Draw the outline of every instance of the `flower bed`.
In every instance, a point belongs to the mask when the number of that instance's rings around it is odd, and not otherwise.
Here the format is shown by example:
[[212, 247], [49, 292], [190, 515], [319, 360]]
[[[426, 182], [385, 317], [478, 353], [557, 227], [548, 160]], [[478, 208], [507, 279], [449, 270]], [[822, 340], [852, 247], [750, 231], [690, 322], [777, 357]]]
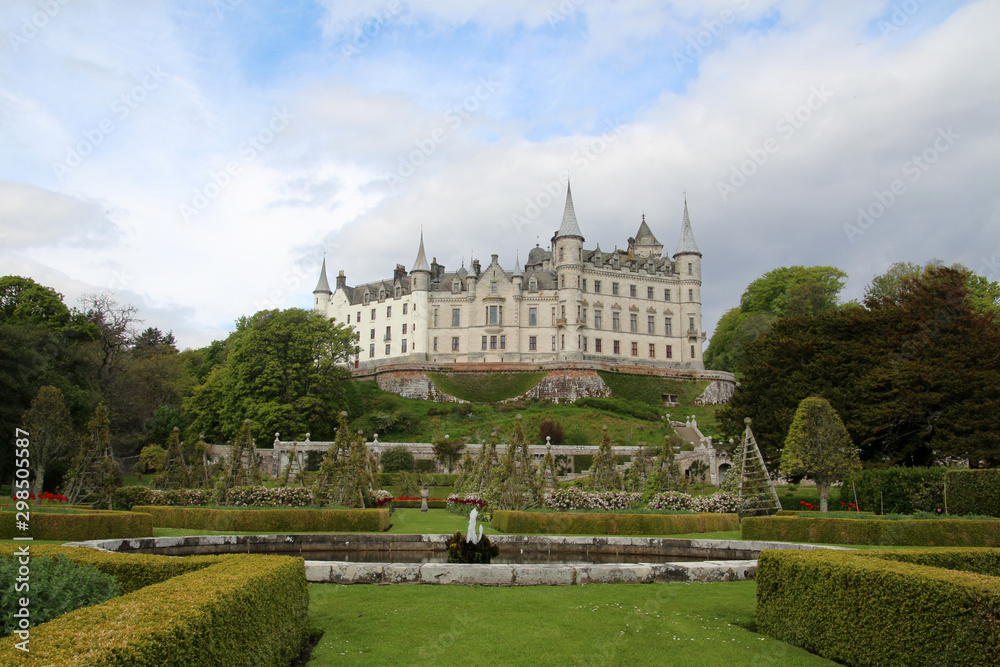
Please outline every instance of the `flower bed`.
[[476, 494], [465, 494], [461, 496], [453, 494], [448, 497], [446, 504], [446, 509], [450, 512], [464, 516], [469, 516], [473, 508], [477, 509], [481, 517], [487, 510], [488, 503]]
[[[42, 504], [54, 502], [62, 503], [63, 502], [68, 502], [68, 498], [60, 494], [56, 494], [49, 492], [44, 492], [38, 495], [34, 494], [29, 494], [27, 500], [37, 500]], [[12, 500], [18, 500], [17, 496], [12, 496]]]
[[[394, 507], [399, 508], [421, 508], [423, 499], [415, 497], [398, 497], [393, 500]], [[429, 509], [446, 509], [447, 505], [445, 499], [433, 498], [427, 498], [427, 505]]]
[[650, 509], [669, 510], [688, 510], [699, 513], [736, 513], [739, 509], [739, 499], [737, 495], [729, 492], [719, 492], [706, 496], [693, 496], [681, 492], [671, 491], [655, 495], [649, 503]]
[[280, 487], [270, 488], [262, 486], [247, 486], [231, 488], [226, 495], [226, 504], [241, 507], [303, 507], [314, 504], [314, 497], [311, 490], [303, 487]]
[[624, 510], [639, 504], [642, 500], [642, 493], [634, 492], [589, 492], [577, 487], [571, 487], [550, 492], [544, 494], [543, 499], [544, 506], [551, 509], [562, 510], [596, 509], [605, 510]]
[[173, 506], [205, 506], [212, 502], [212, 491], [204, 489], [183, 489], [157, 490], [142, 486], [130, 486], [117, 489], [112, 493], [112, 502], [117, 509], [127, 510], [136, 505]]

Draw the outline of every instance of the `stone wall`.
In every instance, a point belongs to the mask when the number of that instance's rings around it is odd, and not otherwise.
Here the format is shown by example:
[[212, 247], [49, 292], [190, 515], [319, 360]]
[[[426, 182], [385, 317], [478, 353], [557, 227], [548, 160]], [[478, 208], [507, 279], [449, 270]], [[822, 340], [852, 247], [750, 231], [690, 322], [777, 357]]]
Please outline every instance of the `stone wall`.
[[736, 385], [735, 381], [723, 380], [714, 380], [694, 402], [697, 405], [722, 405], [728, 403], [734, 393]]
[[422, 370], [397, 370], [389, 372], [376, 374], [375, 380], [380, 389], [400, 395], [404, 397], [439, 402], [466, 403], [465, 401], [440, 391], [426, 375]]
[[[600, 376], [593, 370], [566, 369], [550, 371], [535, 387], [527, 392], [524, 396], [531, 398], [552, 400], [554, 402], [564, 402], [571, 403], [580, 398], [591, 397], [611, 397], [611, 392]], [[517, 397], [509, 400], [516, 400], [521, 397]]]

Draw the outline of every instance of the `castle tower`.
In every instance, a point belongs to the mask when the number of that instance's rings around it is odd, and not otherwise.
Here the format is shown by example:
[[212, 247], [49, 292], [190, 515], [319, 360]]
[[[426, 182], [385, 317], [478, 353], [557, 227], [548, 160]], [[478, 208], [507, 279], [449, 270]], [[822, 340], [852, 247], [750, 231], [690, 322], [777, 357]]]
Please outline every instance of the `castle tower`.
[[411, 285], [413, 318], [412, 327], [412, 350], [425, 358], [428, 351], [428, 294], [431, 276], [431, 268], [427, 261], [425, 253], [423, 235], [421, 230], [418, 252], [411, 273]]
[[559, 230], [553, 238], [553, 265], [556, 276], [558, 296], [557, 329], [557, 351], [559, 359], [572, 360], [582, 360], [583, 356], [581, 343], [582, 329], [584, 324], [581, 311], [582, 305], [583, 237], [576, 218], [570, 185], [567, 183], [567, 194], [562, 222]]
[[703, 331], [701, 316], [701, 288], [702, 282], [701, 263], [702, 255], [695, 241], [685, 198], [681, 234], [674, 257], [675, 266], [680, 278], [680, 297], [681, 319], [680, 324], [687, 342], [682, 348], [682, 360], [689, 362], [702, 369], [701, 349], [705, 335]]
[[321, 269], [320, 276], [316, 287], [313, 292], [314, 296], [314, 307], [315, 311], [326, 316], [333, 292], [330, 288], [326, 272], [325, 257], [323, 258]]
[[648, 226], [645, 220], [645, 215], [643, 214], [640, 226], [635, 236], [631, 249], [636, 257], [651, 257], [654, 259], [660, 259], [663, 251], [663, 244], [658, 241]]

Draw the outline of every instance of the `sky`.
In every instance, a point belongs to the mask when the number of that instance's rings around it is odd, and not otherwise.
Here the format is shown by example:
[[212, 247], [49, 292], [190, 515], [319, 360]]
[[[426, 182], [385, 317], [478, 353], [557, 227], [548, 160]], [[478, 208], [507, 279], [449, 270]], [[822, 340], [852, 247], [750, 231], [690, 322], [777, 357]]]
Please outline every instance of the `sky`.
[[1000, 280], [1000, 64], [994, 49], [1000, 1], [621, 0], [377, 0], [3, 0], [0, 17], [0, 275], [21, 275], [57, 289], [72, 308], [81, 295], [109, 291], [119, 303], [137, 305], [143, 324], [174, 332], [180, 348], [197, 348], [228, 335], [238, 318], [266, 308], [310, 307], [322, 260], [332, 281], [341, 269], [351, 285], [391, 276], [397, 262], [411, 269], [422, 231], [428, 255], [450, 268], [495, 254], [509, 269], [537, 243], [545, 247], [559, 225], [568, 179], [586, 248], [625, 247], [643, 216], [670, 254], [679, 238], [685, 195], [703, 262], [703, 324], [710, 331], [752, 280], [781, 265], [832, 265], [850, 274], [842, 299], [860, 299], [869, 280], [897, 261], [961, 263], [992, 280]]

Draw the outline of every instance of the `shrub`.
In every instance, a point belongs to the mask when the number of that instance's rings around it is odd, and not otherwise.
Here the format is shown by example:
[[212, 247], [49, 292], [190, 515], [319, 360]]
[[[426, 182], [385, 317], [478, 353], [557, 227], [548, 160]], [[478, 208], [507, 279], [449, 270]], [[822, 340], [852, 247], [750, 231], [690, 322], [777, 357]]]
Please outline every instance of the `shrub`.
[[618, 414], [625, 415], [648, 421], [659, 421], [660, 413], [656, 410], [643, 403], [621, 399], [605, 398], [580, 398], [574, 404], [579, 407], [588, 407]]
[[473, 508], [477, 508], [481, 517], [487, 511], [488, 503], [477, 494], [465, 494], [461, 496], [453, 494], [446, 499], [446, 509], [450, 512], [464, 516], [469, 516]]
[[623, 510], [638, 505], [642, 499], [642, 493], [634, 492], [589, 492], [577, 487], [571, 487], [567, 489], [559, 489], [543, 494], [543, 506], [550, 508], [560, 510], [594, 509], [609, 510]]
[[[283, 556], [235, 555], [179, 558], [104, 553], [82, 548], [45, 547], [41, 545], [30, 548], [39, 555], [63, 554], [75, 562], [97, 561], [127, 570], [149, 570], [144, 578], [139, 572], [132, 579], [160, 579], [147, 586], [93, 606], [73, 611], [31, 630], [30, 654], [33, 663], [72, 667], [78, 665], [126, 666], [141, 665], [287, 665], [302, 649], [309, 634], [308, 595], [302, 559]], [[0, 655], [14, 655], [16, 636], [0, 640]]]
[[490, 564], [493, 557], [499, 556], [499, 547], [491, 544], [489, 538], [484, 535], [475, 543], [468, 542], [465, 535], [457, 531], [450, 539], [448, 543], [448, 563]]
[[149, 507], [137, 506], [134, 510], [150, 514], [154, 525], [161, 527], [187, 528], [233, 532], [379, 532], [389, 529], [390, 521], [388, 509], [359, 509], [345, 510], [323, 509], [285, 509], [251, 510], [163, 507]]
[[562, 425], [558, 422], [551, 419], [545, 419], [539, 425], [539, 443], [546, 443], [546, 437], [550, 438], [549, 442], [553, 445], [560, 445], [563, 441], [564, 435]]
[[132, 486], [116, 489], [112, 494], [112, 501], [115, 509], [127, 510], [136, 505], [189, 506], [204, 506], [212, 502], [212, 491], [205, 489], [183, 489], [157, 490], [141, 486]]
[[853, 518], [818, 518], [800, 516], [796, 517], [770, 517], [746, 518], [742, 523], [742, 538], [748, 540], [805, 542], [829, 544], [857, 544], [899, 546], [962, 546], [995, 547], [1000, 546], [1000, 521], [953, 520], [949, 519], [925, 520], [892, 520]]
[[737, 530], [739, 525], [736, 514], [697, 514], [675, 515], [647, 514], [600, 514], [561, 512], [557, 513], [528, 512], [497, 510], [492, 514], [492, 526], [498, 531], [512, 533], [571, 535], [580, 534], [637, 535], [663, 535]]
[[855, 482], [855, 488], [860, 508], [878, 513], [894, 513], [909, 514], [917, 510], [930, 511], [943, 508], [944, 478], [947, 468], [941, 467], [909, 468], [897, 467], [893, 468], [864, 470]]
[[280, 507], [301, 507], [313, 504], [314, 498], [312, 490], [304, 487], [279, 487], [269, 488], [262, 486], [242, 486], [229, 489], [226, 498], [226, 503], [233, 506], [250, 507], [267, 507], [271, 506]]
[[152, 536], [153, 524], [148, 514], [102, 510], [85, 510], [67, 514], [42, 512], [32, 512], [30, 519], [28, 532], [17, 530], [15, 512], [0, 512], [0, 539], [10, 539], [16, 536], [29, 537], [40, 540], [83, 541], [87, 540], [146, 537]]
[[121, 594], [121, 586], [113, 577], [87, 564], [78, 565], [64, 556], [34, 558], [30, 560], [30, 593], [16, 591], [13, 584], [20, 564], [15, 560], [4, 558], [0, 560], [0, 580], [11, 584], [0, 589], [0, 634], [8, 637], [18, 626], [18, 619], [12, 614], [20, 608], [19, 598], [28, 597], [31, 626], [35, 626], [68, 612], [102, 602]]
[[987, 470], [950, 470], [945, 475], [947, 490], [948, 511], [953, 514], [981, 514], [1000, 518], [1000, 470], [996, 469]]
[[415, 466], [415, 460], [413, 454], [406, 447], [401, 446], [397, 447], [393, 447], [384, 452], [381, 458], [383, 473], [391, 473], [404, 471], [408, 472], [412, 472]]
[[913, 551], [899, 552], [763, 551], [758, 559], [756, 624], [759, 631], [837, 662], [853, 665], [996, 665], [1000, 659], [1000, 632], [995, 621], [1000, 610], [1000, 581], [994, 576], [1000, 567], [995, 555], [964, 549], [928, 552]]

